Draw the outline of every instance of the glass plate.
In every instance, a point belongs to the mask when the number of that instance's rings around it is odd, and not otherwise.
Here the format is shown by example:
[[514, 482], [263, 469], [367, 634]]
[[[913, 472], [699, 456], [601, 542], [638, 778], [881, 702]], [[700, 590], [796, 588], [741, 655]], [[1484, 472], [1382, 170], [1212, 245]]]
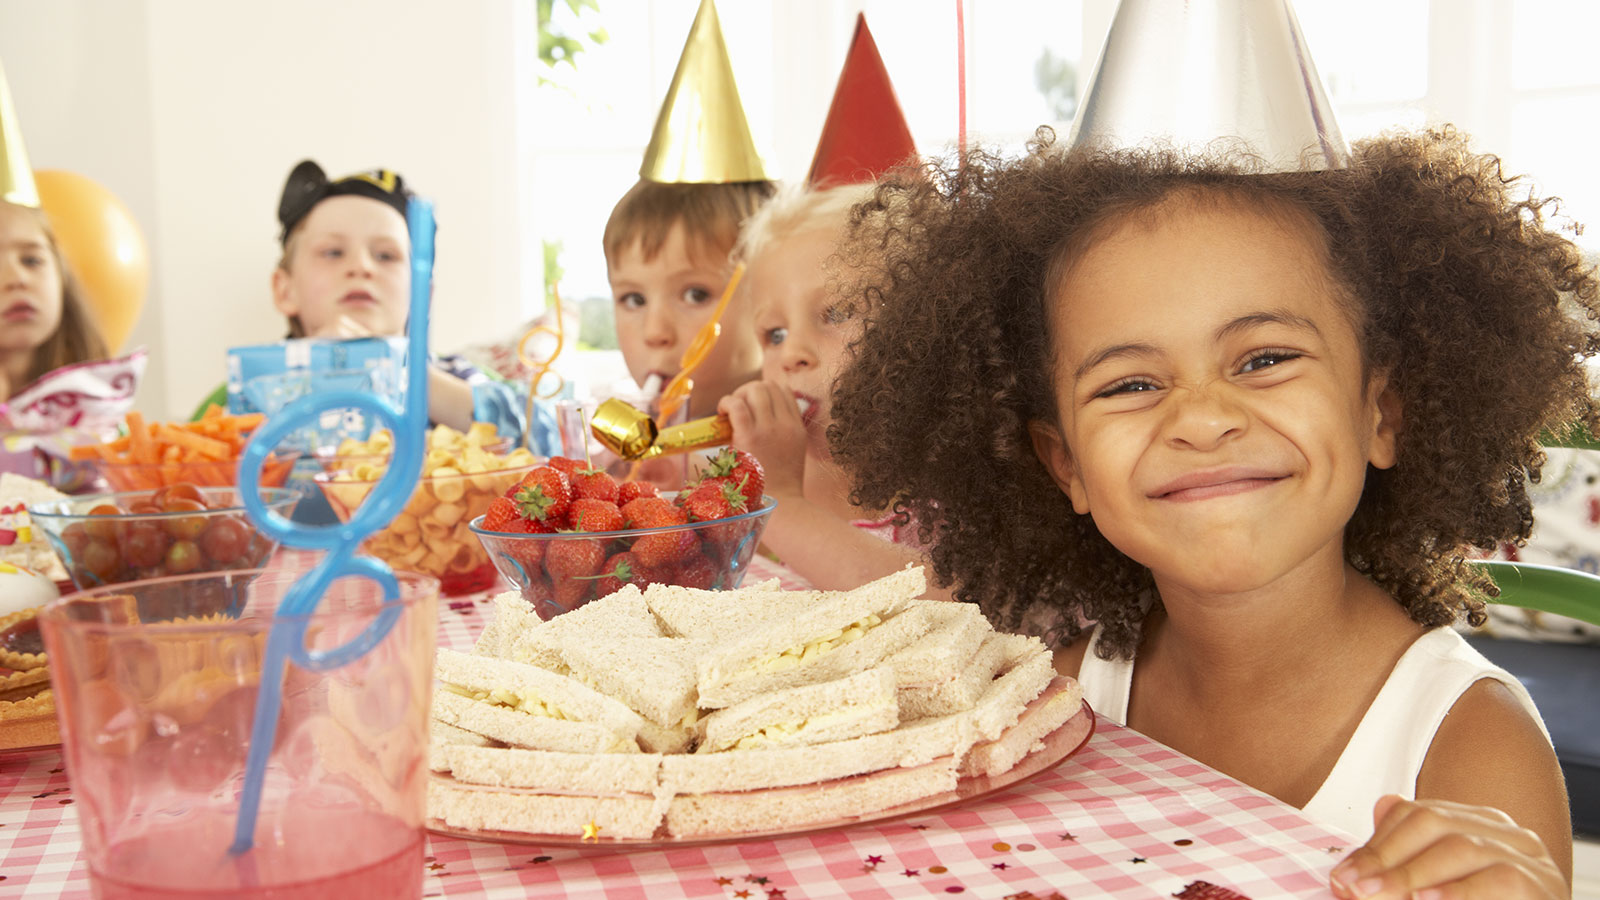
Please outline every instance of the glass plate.
[[424, 827], [434, 834], [471, 840], [546, 847], [570, 847], [626, 850], [657, 847], [671, 848], [805, 835], [842, 828], [890, 821], [915, 814], [925, 813], [977, 800], [1019, 784], [1075, 754], [1085, 746], [1094, 732], [1095, 716], [1086, 701], [1079, 712], [1041, 739], [1042, 745], [1025, 756], [1013, 767], [1000, 775], [962, 777], [954, 790], [924, 797], [911, 802], [860, 816], [814, 822], [790, 828], [767, 829], [719, 835], [697, 835], [684, 837], [622, 838], [601, 837], [587, 840], [578, 835], [552, 835], [457, 828], [435, 819], [425, 819]]

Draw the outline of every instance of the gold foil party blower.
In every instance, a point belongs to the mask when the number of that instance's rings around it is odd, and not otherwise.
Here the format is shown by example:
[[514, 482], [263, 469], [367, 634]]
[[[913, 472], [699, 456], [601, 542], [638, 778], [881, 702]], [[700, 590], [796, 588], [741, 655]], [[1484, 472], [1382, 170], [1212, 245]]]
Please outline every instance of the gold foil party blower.
[[601, 444], [621, 458], [629, 460], [643, 460], [726, 444], [732, 439], [731, 425], [724, 416], [705, 417], [660, 430], [648, 415], [620, 399], [612, 398], [600, 403], [591, 421], [591, 431]]

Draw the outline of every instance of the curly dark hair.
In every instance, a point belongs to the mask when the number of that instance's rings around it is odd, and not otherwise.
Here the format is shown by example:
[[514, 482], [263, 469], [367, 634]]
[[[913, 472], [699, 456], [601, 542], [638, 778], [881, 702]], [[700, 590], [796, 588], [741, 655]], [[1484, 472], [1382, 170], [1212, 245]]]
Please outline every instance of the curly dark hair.
[[887, 183], [854, 210], [848, 260], [863, 274], [853, 293], [865, 307], [866, 327], [853, 363], [835, 383], [830, 446], [852, 478], [852, 502], [868, 508], [889, 507], [917, 524], [938, 581], [982, 607], [999, 628], [1036, 630], [1055, 646], [1074, 640], [1088, 621], [1101, 624], [1100, 653], [1130, 657], [1150, 603], [1159, 603], [1151, 573], [1103, 539], [1088, 516], [1077, 516], [1032, 449], [1029, 421], [1055, 422], [1052, 351], [1046, 326], [1053, 279], [1109, 225], [1178, 191], [1214, 193], [1268, 210], [1303, 209], [1327, 239], [1327, 266], [1352, 303], [1368, 371], [1387, 371], [1403, 408], [1395, 467], [1370, 470], [1359, 505], [1344, 534], [1348, 562], [1394, 596], [1416, 622], [1430, 626], [1483, 619], [1482, 595], [1494, 586], [1464, 566], [1467, 550], [1527, 539], [1533, 521], [1526, 486], [1544, 463], [1540, 431], [1598, 424], [1582, 361], [1600, 351], [1600, 281], [1560, 229], [1555, 201], [1529, 196], [1492, 156], [1471, 153], [1463, 136], [1447, 128], [1358, 142], [1349, 169], [1263, 175], [1259, 160], [1231, 148], [1190, 155], [1167, 150], [1060, 150], [1042, 129], [1022, 159], [1008, 161], [978, 150], [925, 168], [926, 178]]

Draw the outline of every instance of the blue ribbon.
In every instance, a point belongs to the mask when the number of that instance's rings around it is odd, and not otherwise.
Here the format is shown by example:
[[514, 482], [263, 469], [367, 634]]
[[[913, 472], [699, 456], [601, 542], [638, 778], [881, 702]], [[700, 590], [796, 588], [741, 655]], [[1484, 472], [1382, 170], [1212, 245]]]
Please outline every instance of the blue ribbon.
[[[247, 515], [259, 530], [285, 545], [327, 551], [320, 562], [291, 586], [280, 604], [266, 644], [232, 853], [251, 850], [263, 782], [281, 711], [284, 674], [290, 661], [311, 672], [337, 669], [367, 654], [386, 637], [401, 613], [398, 582], [388, 565], [379, 559], [355, 556], [364, 538], [385, 527], [404, 508], [420, 479], [428, 419], [427, 382], [429, 317], [435, 226], [432, 203], [415, 195], [407, 202], [412, 271], [408, 325], [407, 388], [403, 412], [386, 398], [349, 390], [303, 396], [287, 405], [258, 429], [241, 456], [238, 483]], [[324, 411], [354, 407], [362, 410], [394, 433], [394, 449], [387, 471], [347, 523], [323, 526], [295, 523], [265, 506], [260, 499], [260, 471], [267, 456], [284, 438], [301, 429], [315, 426]], [[363, 577], [380, 585], [385, 602], [377, 618], [359, 635], [343, 645], [323, 651], [308, 651], [303, 644], [310, 616], [333, 582], [342, 577]]]

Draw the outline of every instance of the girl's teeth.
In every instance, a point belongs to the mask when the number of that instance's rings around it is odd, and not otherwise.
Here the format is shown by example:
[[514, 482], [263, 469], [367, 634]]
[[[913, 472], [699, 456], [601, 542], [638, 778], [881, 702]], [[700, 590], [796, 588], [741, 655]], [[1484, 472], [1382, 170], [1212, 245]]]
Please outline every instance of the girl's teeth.
[[801, 397], [796, 399], [797, 404], [802, 415], [808, 414], [814, 402], [808, 398]]

